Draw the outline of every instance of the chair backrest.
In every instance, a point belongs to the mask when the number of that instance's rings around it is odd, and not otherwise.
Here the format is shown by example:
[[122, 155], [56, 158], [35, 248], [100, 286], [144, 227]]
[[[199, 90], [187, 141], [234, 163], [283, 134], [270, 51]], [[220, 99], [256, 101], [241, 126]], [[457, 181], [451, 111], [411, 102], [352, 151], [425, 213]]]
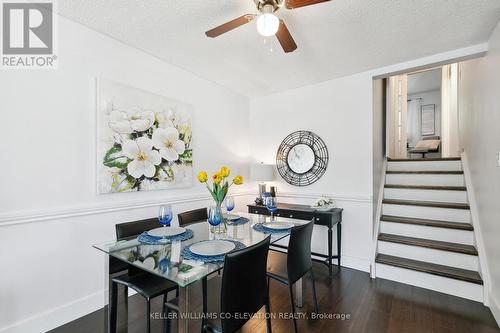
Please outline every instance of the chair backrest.
[[303, 225], [296, 226], [291, 229], [287, 258], [287, 264], [288, 278], [290, 283], [294, 283], [312, 268], [311, 249], [311, 241], [314, 224], [315, 223], [311, 222]]
[[178, 218], [179, 224], [180, 226], [189, 224], [200, 221], [207, 220], [208, 218], [207, 208], [199, 208], [201, 209], [197, 209], [185, 212], [178, 214]]
[[160, 226], [157, 218], [146, 219], [142, 220], [123, 223], [117, 224], [115, 227], [117, 240], [119, 240], [133, 236], [137, 236], [143, 232], [156, 228]]
[[250, 318], [246, 318], [243, 314], [248, 314], [253, 315], [268, 302], [268, 290], [266, 274], [267, 266], [267, 259], [270, 241], [270, 237], [265, 238], [267, 239], [247, 248], [229, 253], [225, 257], [221, 293], [221, 313], [232, 315], [221, 318], [222, 332], [227, 333], [231, 333], [236, 331], [244, 325]]

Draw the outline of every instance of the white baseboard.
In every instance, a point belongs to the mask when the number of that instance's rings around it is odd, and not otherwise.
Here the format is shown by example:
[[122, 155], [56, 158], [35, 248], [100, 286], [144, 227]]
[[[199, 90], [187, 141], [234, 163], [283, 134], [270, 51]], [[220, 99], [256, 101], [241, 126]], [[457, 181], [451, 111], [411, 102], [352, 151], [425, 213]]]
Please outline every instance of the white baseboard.
[[0, 328], [0, 333], [38, 333], [48, 331], [86, 315], [103, 307], [104, 301], [104, 295], [102, 290], [84, 297], [56, 307], [3, 328]]
[[495, 318], [496, 321], [498, 326], [500, 326], [500, 302], [496, 299], [494, 295], [490, 293], [489, 296], [489, 306], [494, 318]]
[[341, 260], [341, 266], [344, 267], [350, 268], [369, 273], [370, 271], [370, 259], [360, 258], [355, 257], [351, 256], [342, 255]]

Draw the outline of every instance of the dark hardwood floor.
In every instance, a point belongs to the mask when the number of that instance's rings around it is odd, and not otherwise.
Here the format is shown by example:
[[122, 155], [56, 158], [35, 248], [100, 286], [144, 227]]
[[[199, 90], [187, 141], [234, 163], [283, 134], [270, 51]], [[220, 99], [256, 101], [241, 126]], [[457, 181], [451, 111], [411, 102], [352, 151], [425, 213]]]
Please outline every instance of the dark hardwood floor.
[[[335, 269], [334, 280], [330, 283], [326, 267], [315, 262], [316, 285], [321, 313], [338, 315], [338, 318], [315, 320], [299, 320], [299, 332], [365, 332], [369, 333], [384, 332], [398, 333], [403, 332], [428, 333], [436, 332], [457, 333], [463, 332], [472, 333], [500, 332], [491, 312], [483, 304], [383, 279], [371, 279], [367, 273], [345, 268]], [[271, 310], [278, 317], [272, 320], [273, 333], [288, 333], [294, 331], [291, 320], [279, 317], [280, 313], [289, 314], [290, 308], [287, 286], [271, 281]], [[95, 333], [104, 332], [104, 311], [100, 310], [51, 331], [53, 333]], [[136, 295], [129, 298], [129, 333], [145, 333], [145, 304], [142, 298]], [[242, 333], [264, 333], [266, 329], [264, 319], [252, 319], [242, 329]], [[310, 317], [313, 307], [310, 280], [305, 282], [304, 306], [301, 311]], [[191, 294], [196, 308], [201, 311], [200, 299], [201, 287], [195, 286]], [[151, 332], [162, 332], [162, 320], [153, 320]], [[191, 320], [190, 331], [199, 332], [200, 320]], [[153, 301], [153, 311], [161, 311], [161, 297]], [[174, 333], [178, 327], [174, 320], [172, 327]], [[343, 315], [349, 319], [339, 319]]]

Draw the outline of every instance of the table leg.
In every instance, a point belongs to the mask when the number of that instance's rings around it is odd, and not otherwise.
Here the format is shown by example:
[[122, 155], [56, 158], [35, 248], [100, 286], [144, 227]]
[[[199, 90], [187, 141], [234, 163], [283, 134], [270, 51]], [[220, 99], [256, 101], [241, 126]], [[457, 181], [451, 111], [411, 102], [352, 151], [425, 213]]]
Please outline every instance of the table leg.
[[341, 223], [340, 221], [337, 225], [337, 247], [338, 263], [339, 269], [341, 265], [341, 230], [342, 228]]
[[332, 237], [333, 239], [332, 232], [332, 228], [330, 225], [328, 228], [328, 267], [330, 280], [332, 277]]
[[302, 278], [295, 283], [295, 289], [296, 307], [301, 308], [303, 307], [303, 287]]
[[178, 328], [179, 326], [178, 333], [188, 333], [189, 329], [189, 321], [188, 317], [189, 313], [189, 286], [181, 287], [179, 285], [179, 299]]

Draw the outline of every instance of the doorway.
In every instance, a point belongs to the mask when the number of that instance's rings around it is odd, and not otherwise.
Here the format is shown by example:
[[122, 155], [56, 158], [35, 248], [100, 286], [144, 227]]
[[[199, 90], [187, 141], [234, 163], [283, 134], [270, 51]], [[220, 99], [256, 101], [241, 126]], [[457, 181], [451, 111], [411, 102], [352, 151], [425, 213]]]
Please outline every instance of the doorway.
[[388, 157], [394, 159], [412, 159], [431, 158], [454, 157], [459, 156], [458, 127], [458, 64], [452, 64], [429, 69], [392, 76], [386, 80], [386, 149]]

